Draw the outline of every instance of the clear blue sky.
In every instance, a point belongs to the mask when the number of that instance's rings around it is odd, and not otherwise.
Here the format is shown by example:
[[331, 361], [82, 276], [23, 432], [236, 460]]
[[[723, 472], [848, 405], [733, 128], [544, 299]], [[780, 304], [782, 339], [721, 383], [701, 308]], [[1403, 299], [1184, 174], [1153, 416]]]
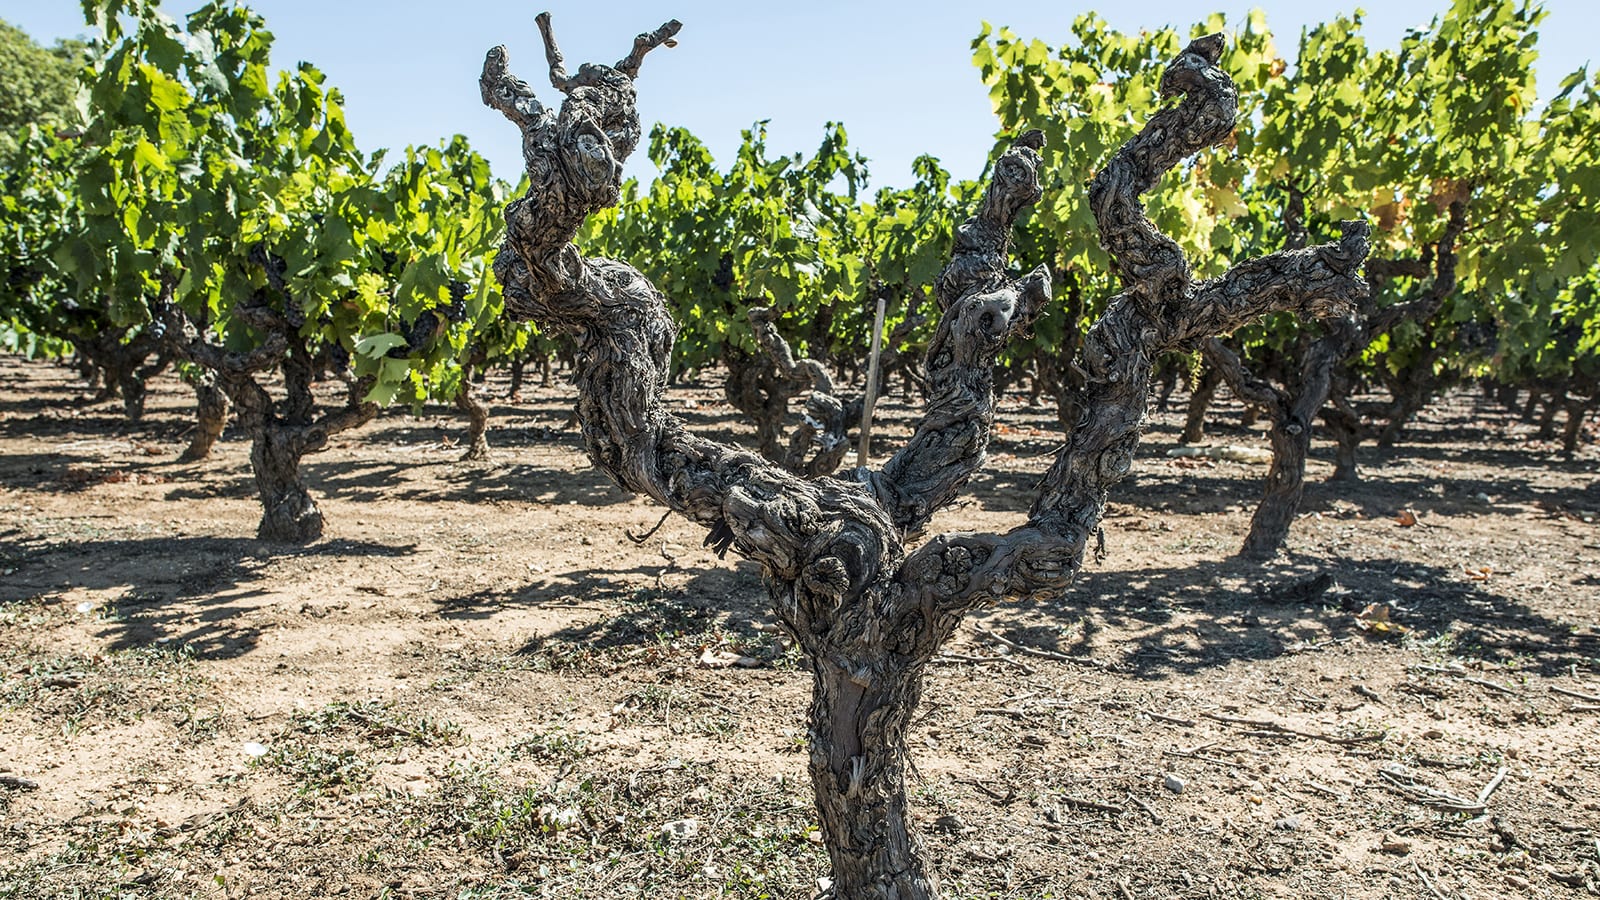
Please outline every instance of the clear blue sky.
[[[767, 118], [773, 151], [813, 150], [825, 121], [843, 121], [854, 148], [870, 157], [874, 185], [909, 184], [911, 160], [923, 152], [938, 156], [957, 177], [977, 177], [997, 129], [985, 90], [970, 60], [970, 44], [983, 19], [1055, 45], [1066, 37], [1071, 20], [1087, 7], [1041, 0], [902, 3], [825, 0], [792, 3], [619, 0], [606, 4], [548, 0], [548, 6], [504, 0], [458, 0], [446, 3], [411, 0], [259, 0], [251, 5], [265, 16], [276, 37], [274, 60], [283, 69], [302, 59], [318, 64], [345, 93], [349, 124], [365, 150], [431, 142], [457, 132], [465, 134], [503, 177], [514, 180], [522, 163], [513, 126], [481, 106], [476, 81], [485, 49], [503, 42], [511, 51], [513, 69], [551, 100], [533, 15], [547, 7], [570, 70], [583, 61], [614, 63], [627, 52], [634, 35], [675, 17], [685, 23], [677, 48], [653, 51], [644, 65], [639, 83], [642, 118], [688, 127], [724, 162], [738, 144], [740, 129]], [[1100, 14], [1121, 30], [1192, 24], [1219, 8], [1235, 24], [1255, 5], [1265, 9], [1282, 53], [1291, 57], [1302, 27], [1355, 7], [1336, 3], [1146, 0], [1100, 8]], [[1540, 96], [1593, 56], [1591, 37], [1600, 17], [1587, 0], [1549, 0], [1541, 31]], [[85, 32], [76, 0], [0, 0], [0, 15], [46, 43]], [[1396, 46], [1407, 28], [1422, 25], [1447, 7], [1448, 0], [1371, 2], [1363, 29], [1373, 46]], [[641, 151], [630, 164], [629, 173], [648, 177], [654, 170]], [[169, 14], [180, 15], [198, 4], [168, 1]]]

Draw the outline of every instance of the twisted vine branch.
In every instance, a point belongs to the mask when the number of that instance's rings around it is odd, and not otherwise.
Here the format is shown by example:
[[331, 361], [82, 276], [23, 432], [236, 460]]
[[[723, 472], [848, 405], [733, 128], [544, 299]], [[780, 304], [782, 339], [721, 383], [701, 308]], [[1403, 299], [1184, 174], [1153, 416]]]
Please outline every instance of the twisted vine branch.
[[[776, 328], [777, 312], [770, 307], [753, 307], [748, 314], [754, 340], [775, 369], [777, 377], [807, 395], [801, 420], [792, 433], [783, 464], [791, 471], [809, 478], [831, 475], [837, 470], [849, 448], [848, 431], [852, 420], [859, 418], [864, 397], [847, 403], [838, 396], [832, 378], [822, 363], [809, 357], [796, 359], [792, 348]], [[786, 410], [789, 394], [784, 393], [770, 412], [780, 421]]]
[[1340, 242], [1274, 253], [1239, 264], [1217, 279], [1196, 283], [1177, 243], [1154, 228], [1138, 199], [1164, 172], [1186, 156], [1227, 137], [1235, 120], [1235, 93], [1228, 76], [1216, 66], [1224, 43], [1218, 34], [1194, 40], [1169, 67], [1161, 82], [1163, 95], [1183, 95], [1179, 103], [1156, 114], [1138, 136], [1126, 143], [1092, 182], [1089, 198], [1106, 247], [1125, 286], [1084, 337], [1082, 365], [1087, 374], [1082, 417], [1045, 478], [1027, 523], [1006, 534], [950, 534], [929, 541], [905, 562], [903, 581], [923, 587], [932, 606], [958, 614], [978, 604], [1012, 596], [1051, 595], [1064, 589], [1081, 566], [1089, 538], [1098, 528], [1110, 486], [1128, 474], [1143, 425], [1152, 362], [1164, 351], [1192, 348], [1198, 341], [1232, 330], [1267, 312], [1285, 310], [1321, 317], [1345, 314], [1368, 294], [1359, 270], [1369, 248], [1365, 223], [1345, 222]]

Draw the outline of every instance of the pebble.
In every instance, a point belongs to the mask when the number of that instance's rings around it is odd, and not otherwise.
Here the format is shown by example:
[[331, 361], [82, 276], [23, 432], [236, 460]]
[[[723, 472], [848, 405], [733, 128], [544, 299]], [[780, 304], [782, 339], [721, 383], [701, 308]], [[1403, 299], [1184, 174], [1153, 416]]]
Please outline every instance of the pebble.
[[1163, 784], [1165, 788], [1175, 794], [1181, 794], [1185, 790], [1186, 784], [1184, 779], [1175, 774], [1166, 773]]
[[542, 824], [552, 832], [567, 830], [578, 825], [582, 815], [577, 809], [570, 807], [563, 808], [547, 805], [539, 809], [539, 816]]
[[700, 830], [700, 823], [695, 819], [684, 819], [665, 823], [660, 830], [661, 836], [670, 841], [682, 841], [691, 839], [697, 836]]
[[1409, 854], [1413, 846], [1411, 841], [1400, 837], [1392, 832], [1385, 834], [1381, 842], [1380, 847], [1383, 852], [1399, 855]]

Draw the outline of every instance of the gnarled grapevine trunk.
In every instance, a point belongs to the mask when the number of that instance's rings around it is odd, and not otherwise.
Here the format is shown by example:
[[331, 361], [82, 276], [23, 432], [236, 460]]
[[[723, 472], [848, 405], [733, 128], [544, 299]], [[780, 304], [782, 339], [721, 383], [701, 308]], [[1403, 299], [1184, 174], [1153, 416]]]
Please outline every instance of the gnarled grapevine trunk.
[[[302, 477], [299, 468], [302, 455], [296, 432], [277, 423], [268, 422], [259, 426], [251, 450], [252, 468], [263, 513], [257, 531], [258, 539], [283, 543], [308, 543], [322, 537], [325, 520]], [[253, 412], [246, 419], [253, 424], [256, 418]]]
[[237, 409], [241, 426], [252, 436], [251, 462], [263, 513], [257, 532], [258, 539], [282, 543], [308, 543], [323, 536], [324, 517], [302, 476], [300, 465], [305, 456], [325, 449], [332, 435], [364, 424], [376, 415], [376, 405], [361, 401], [367, 385], [351, 377], [346, 383], [348, 394], [346, 404], [319, 416], [312, 397], [310, 356], [301, 344], [292, 345], [281, 363], [287, 397], [278, 405], [254, 378], [223, 375]]
[[1157, 411], [1164, 414], [1168, 411], [1172, 395], [1175, 391], [1179, 378], [1179, 367], [1167, 358], [1158, 369], [1158, 379], [1159, 389], [1156, 407]]
[[[1207, 344], [1206, 357], [1248, 407], [1263, 411], [1270, 419], [1269, 442], [1273, 458], [1262, 499], [1252, 518], [1251, 527], [1239, 554], [1261, 560], [1273, 558], [1284, 543], [1303, 499], [1305, 465], [1315, 421], [1320, 414], [1336, 438], [1336, 468], [1331, 480], [1348, 481], [1357, 478], [1356, 452], [1368, 429], [1347, 398], [1354, 379], [1344, 363], [1353, 354], [1405, 321], [1424, 321], [1432, 317], [1455, 287], [1455, 243], [1466, 227], [1466, 201], [1455, 200], [1442, 235], [1422, 259], [1368, 263], [1377, 278], [1433, 275], [1432, 281], [1416, 300], [1378, 310], [1365, 309], [1336, 323], [1315, 340], [1303, 340], [1298, 372], [1284, 366], [1281, 388], [1247, 371], [1239, 358], [1217, 340]], [[1383, 432], [1391, 441], [1405, 422], [1438, 388], [1432, 375], [1433, 357], [1427, 355], [1417, 366], [1416, 384], [1397, 386], [1389, 426]], [[1307, 240], [1302, 193], [1291, 185], [1284, 213], [1288, 248], [1302, 247]], [[1357, 299], [1370, 300], [1370, 291]]]
[[191, 378], [197, 401], [195, 431], [190, 443], [177, 460], [185, 463], [206, 460], [225, 428], [230, 408], [228, 396], [219, 384], [217, 376], [210, 372], [205, 372]]
[[1357, 454], [1365, 427], [1360, 418], [1349, 403], [1335, 397], [1321, 411], [1321, 416], [1335, 442], [1335, 468], [1328, 480], [1332, 482], [1357, 482], [1360, 476]]
[[1377, 434], [1377, 445], [1381, 448], [1390, 448], [1403, 437], [1406, 428], [1415, 417], [1444, 386], [1444, 380], [1435, 374], [1435, 366], [1444, 356], [1443, 349], [1431, 348], [1423, 357], [1387, 379], [1392, 396], [1388, 420]]
[[[142, 418], [145, 406], [148, 380], [160, 374], [171, 363], [171, 357], [163, 350], [161, 338], [148, 328], [129, 338], [129, 328], [108, 328], [89, 337], [75, 341], [74, 345], [80, 355], [89, 362], [102, 386], [93, 402], [102, 402], [121, 397], [126, 415], [130, 422], [137, 422]], [[96, 379], [88, 378], [91, 384]]]
[[[1459, 198], [1450, 203], [1446, 222], [1438, 239], [1425, 248], [1421, 258], [1369, 259], [1366, 274], [1377, 285], [1399, 276], [1421, 279], [1432, 277], [1412, 300], [1377, 309], [1366, 303], [1355, 318], [1359, 330], [1350, 338], [1349, 353], [1356, 353], [1405, 322], [1423, 324], [1434, 317], [1457, 286], [1457, 243], [1468, 228], [1470, 185]], [[1407, 421], [1433, 397], [1441, 382], [1433, 377], [1431, 357], [1425, 368], [1419, 366], [1413, 383], [1401, 383], [1389, 410], [1388, 423], [1381, 429], [1370, 428], [1356, 412], [1348, 394], [1357, 381], [1347, 359], [1336, 364], [1334, 374], [1333, 413], [1324, 417], [1335, 430], [1338, 456], [1333, 481], [1356, 480], [1358, 471], [1356, 455], [1361, 443], [1376, 434], [1386, 447], [1398, 438]]]
[[1583, 427], [1586, 418], [1595, 407], [1600, 404], [1600, 393], [1590, 384], [1587, 388], [1588, 397], [1577, 393], [1570, 394], [1565, 398], [1564, 407], [1567, 415], [1562, 440], [1562, 454], [1569, 459], [1575, 455], [1581, 439]]
[[784, 460], [787, 452], [784, 437], [784, 427], [789, 402], [806, 390], [806, 382], [785, 375], [767, 355], [761, 352], [753, 353], [730, 345], [724, 349], [723, 360], [727, 373], [724, 385], [724, 395], [728, 402], [748, 418], [755, 426], [758, 451], [766, 458], [775, 462]]
[[[170, 300], [170, 284], [157, 308], [166, 323], [166, 339], [173, 352], [213, 373], [235, 407], [239, 424], [251, 438], [252, 469], [263, 511], [256, 535], [263, 540], [284, 543], [310, 543], [323, 535], [323, 516], [299, 471], [302, 457], [325, 449], [333, 435], [366, 423], [377, 414], [376, 404], [363, 400], [371, 381], [342, 372], [347, 392], [344, 404], [319, 415], [312, 392], [313, 356], [297, 326], [266, 306], [240, 305], [232, 313], [264, 335], [263, 342], [247, 353], [226, 352]], [[286, 396], [277, 402], [258, 381], [260, 374], [281, 367]]]
[[491, 410], [478, 394], [473, 377], [481, 368], [485, 361], [485, 354], [480, 350], [474, 349], [463, 364], [460, 385], [453, 401], [458, 410], [467, 415], [468, 425], [466, 440], [466, 449], [460, 458], [462, 462], [487, 460], [490, 456], [489, 446], [486, 438]]
[[1252, 516], [1251, 525], [1239, 554], [1248, 559], [1265, 560], [1273, 558], [1282, 547], [1303, 500], [1306, 462], [1310, 450], [1314, 420], [1329, 398], [1334, 365], [1347, 354], [1358, 327], [1349, 318], [1331, 325], [1328, 333], [1309, 343], [1299, 372], [1282, 389], [1247, 372], [1238, 357], [1220, 341], [1212, 338], [1205, 347], [1205, 356], [1240, 399], [1269, 417], [1268, 440], [1272, 456], [1263, 496]]
[[644, 54], [676, 34], [676, 21], [636, 39], [633, 52], [615, 66], [586, 65], [570, 76], [541, 15], [551, 83], [567, 97], [557, 112], [540, 105], [529, 85], [508, 74], [504, 47], [489, 51], [481, 82], [484, 101], [518, 124], [531, 187], [506, 208], [507, 237], [494, 265], [510, 312], [573, 336], [579, 347], [575, 376], [583, 438], [592, 461], [624, 489], [643, 493], [708, 529], [707, 546], [751, 558], [763, 567], [775, 616], [811, 659], [815, 681], [809, 728], [813, 788], [838, 898], [917, 900], [938, 895], [934, 876], [910, 821], [905, 787], [906, 733], [928, 662], [970, 609], [1007, 598], [1057, 594], [1068, 585], [1102, 516], [1108, 488], [1127, 474], [1142, 429], [1151, 363], [1162, 352], [1185, 349], [1274, 309], [1341, 314], [1365, 288], [1357, 273], [1366, 249], [1364, 227], [1351, 224], [1342, 243], [1254, 259], [1209, 282], [1196, 282], [1175, 242], [1153, 229], [1138, 200], [1168, 168], [1230, 133], [1236, 112], [1233, 84], [1216, 66], [1224, 42], [1216, 35], [1194, 41], [1167, 69], [1162, 92], [1184, 99], [1161, 112], [1102, 169], [1091, 190], [1091, 205], [1126, 288], [1084, 338], [1083, 417], [1048, 473], [1028, 520], [1006, 534], [944, 533], [908, 551], [907, 541], [957, 495], [984, 458], [994, 420], [994, 362], [1003, 346], [1027, 328], [1050, 298], [1044, 266], [1015, 279], [1006, 271], [1009, 234], [1018, 215], [1039, 198], [1039, 132], [1023, 135], [997, 162], [978, 209], [958, 230], [952, 259], [935, 286], [941, 316], [926, 357], [928, 403], [909, 442], [879, 469], [858, 469], [849, 477], [804, 479], [757, 455], [696, 436], [668, 411], [662, 399], [675, 329], [661, 293], [630, 265], [582, 257], [572, 241], [587, 215], [617, 203], [622, 165], [640, 137], [633, 82]]
[[[839, 468], [849, 448], [848, 433], [851, 423], [860, 419], [865, 396], [849, 402], [837, 396], [832, 379], [823, 363], [809, 358], [796, 359], [790, 346], [776, 329], [776, 312], [769, 307], [756, 307], [749, 312], [753, 335], [775, 374], [786, 384], [808, 393], [800, 423], [791, 432], [786, 452], [778, 459], [790, 471], [808, 478], [830, 475]], [[787, 415], [786, 396], [782, 403], [768, 411], [779, 429]]]
[[464, 382], [454, 401], [456, 408], [468, 417], [468, 426], [466, 440], [467, 448], [460, 457], [460, 461], [480, 461], [488, 459], [490, 455], [489, 447], [486, 436], [489, 418], [489, 407], [478, 397], [473, 385]]
[[1556, 428], [1555, 423], [1558, 415], [1562, 410], [1566, 399], [1563, 391], [1552, 391], [1543, 398], [1544, 408], [1538, 419], [1537, 439], [1544, 441], [1554, 439]]

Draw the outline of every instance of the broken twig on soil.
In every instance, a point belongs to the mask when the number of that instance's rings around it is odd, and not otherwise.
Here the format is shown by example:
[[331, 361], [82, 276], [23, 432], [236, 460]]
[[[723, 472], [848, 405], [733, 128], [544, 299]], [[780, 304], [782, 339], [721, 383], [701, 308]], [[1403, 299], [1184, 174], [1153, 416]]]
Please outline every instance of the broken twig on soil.
[[1202, 713], [1206, 717], [1225, 724], [1243, 725], [1262, 730], [1271, 735], [1294, 736], [1322, 741], [1339, 745], [1353, 745], [1384, 740], [1384, 735], [1380, 732], [1371, 732], [1350, 737], [1343, 737], [1296, 729], [1271, 720], [1241, 718], [1213, 713]]
[[1549, 690], [1553, 693], [1592, 703], [1600, 704], [1600, 696], [1552, 685]]
[[992, 630], [975, 625], [977, 631], [1008, 647], [1026, 655], [1100, 668], [1104, 668], [1106, 664], [1097, 660], [1071, 656], [1058, 652], [1030, 646], [1013, 641]]

